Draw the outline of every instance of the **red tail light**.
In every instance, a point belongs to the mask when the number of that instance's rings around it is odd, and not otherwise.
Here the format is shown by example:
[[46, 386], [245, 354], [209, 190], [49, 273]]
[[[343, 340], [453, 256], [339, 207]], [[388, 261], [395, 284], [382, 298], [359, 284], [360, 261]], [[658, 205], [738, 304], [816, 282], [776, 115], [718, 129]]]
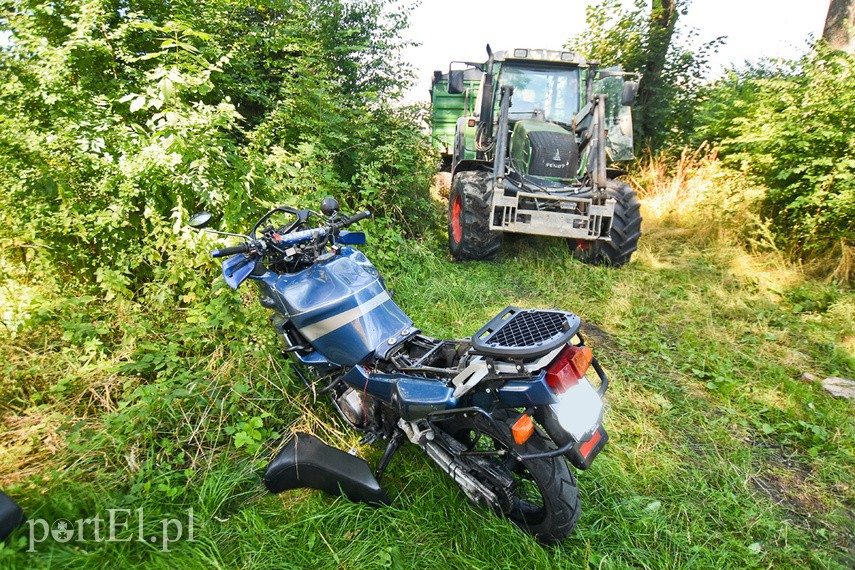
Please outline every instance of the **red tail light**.
[[546, 368], [546, 381], [555, 393], [562, 393], [575, 384], [584, 376], [590, 365], [593, 358], [591, 349], [587, 346], [578, 347], [568, 344], [558, 355], [556, 359]]

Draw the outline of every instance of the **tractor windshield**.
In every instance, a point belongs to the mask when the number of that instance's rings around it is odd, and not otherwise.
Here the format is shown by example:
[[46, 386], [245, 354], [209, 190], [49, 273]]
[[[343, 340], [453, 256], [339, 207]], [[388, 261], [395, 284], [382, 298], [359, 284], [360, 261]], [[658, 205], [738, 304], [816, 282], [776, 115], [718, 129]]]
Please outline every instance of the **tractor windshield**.
[[579, 69], [567, 67], [549, 67], [530, 65], [522, 65], [507, 62], [502, 66], [499, 85], [509, 85], [514, 87], [509, 120], [533, 119], [550, 121], [569, 125], [574, 115], [579, 109]]

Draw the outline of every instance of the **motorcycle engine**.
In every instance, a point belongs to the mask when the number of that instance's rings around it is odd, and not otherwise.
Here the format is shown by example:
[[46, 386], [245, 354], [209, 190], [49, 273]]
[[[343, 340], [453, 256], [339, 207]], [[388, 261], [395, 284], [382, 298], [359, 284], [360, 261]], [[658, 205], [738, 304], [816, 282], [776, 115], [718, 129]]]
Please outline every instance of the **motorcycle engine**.
[[365, 428], [375, 423], [374, 407], [371, 398], [349, 387], [335, 399], [337, 405], [345, 419], [355, 427], [360, 428]]

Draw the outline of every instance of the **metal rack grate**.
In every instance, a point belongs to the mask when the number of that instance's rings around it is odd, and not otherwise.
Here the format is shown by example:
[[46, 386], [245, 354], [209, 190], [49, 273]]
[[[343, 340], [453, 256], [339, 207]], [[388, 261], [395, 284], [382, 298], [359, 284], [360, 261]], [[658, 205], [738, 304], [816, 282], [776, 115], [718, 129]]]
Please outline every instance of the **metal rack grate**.
[[580, 322], [578, 317], [571, 313], [561, 311], [523, 310], [508, 306], [472, 337], [472, 345], [476, 352], [492, 356], [526, 358], [541, 356], [560, 345], [567, 342], [577, 332]]
[[527, 311], [515, 314], [500, 330], [491, 336], [489, 344], [496, 346], [521, 347], [539, 344], [559, 334], [563, 334], [569, 327], [567, 319], [563, 314], [537, 311]]

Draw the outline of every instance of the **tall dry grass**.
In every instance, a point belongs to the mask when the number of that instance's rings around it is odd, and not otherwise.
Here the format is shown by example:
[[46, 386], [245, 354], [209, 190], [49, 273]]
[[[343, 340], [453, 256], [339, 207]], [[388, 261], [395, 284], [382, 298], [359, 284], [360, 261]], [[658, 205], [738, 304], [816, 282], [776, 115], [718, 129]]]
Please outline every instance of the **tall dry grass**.
[[684, 148], [677, 161], [663, 154], [650, 154], [638, 160], [630, 172], [629, 181], [640, 197], [645, 221], [644, 229], [649, 237], [662, 232], [676, 232], [689, 233], [698, 242], [742, 249], [767, 265], [848, 286], [855, 275], [855, 248], [842, 239], [838, 247], [825, 255], [806, 260], [797, 260], [787, 251], [780, 249], [770, 222], [760, 215], [760, 204], [767, 190], [732, 168], [726, 168], [719, 159], [717, 149], [704, 142], [697, 148]]
[[649, 154], [638, 161], [636, 170], [632, 172], [630, 180], [643, 201], [646, 214], [656, 220], [671, 218], [684, 218], [695, 211], [701, 199], [709, 195], [713, 184], [715, 175], [719, 172], [717, 151], [705, 143], [698, 148], [693, 150], [687, 147], [682, 151], [678, 160], [674, 163], [661, 154], [657, 155]]

